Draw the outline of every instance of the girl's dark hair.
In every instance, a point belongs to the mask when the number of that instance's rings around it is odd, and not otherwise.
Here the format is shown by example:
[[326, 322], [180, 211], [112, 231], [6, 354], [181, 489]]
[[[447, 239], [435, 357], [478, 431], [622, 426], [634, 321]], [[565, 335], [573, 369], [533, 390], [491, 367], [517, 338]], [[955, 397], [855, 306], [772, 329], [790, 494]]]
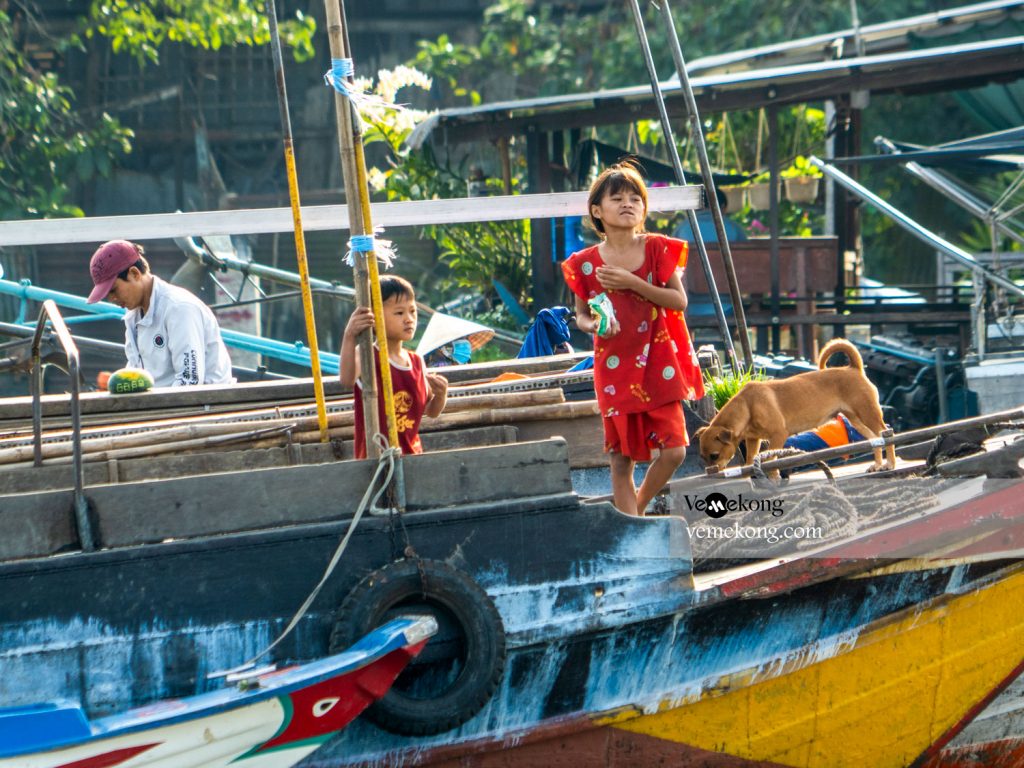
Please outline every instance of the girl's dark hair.
[[408, 299], [415, 300], [415, 292], [413, 287], [410, 282], [403, 278], [396, 275], [385, 275], [380, 277], [381, 298], [382, 302], [394, 297], [401, 299]]
[[[648, 199], [647, 190], [637, 164], [632, 159], [626, 159], [605, 169], [597, 178], [591, 186], [588, 198], [588, 213], [606, 197], [627, 190], [634, 192], [640, 195], [643, 201], [645, 215], [648, 209]], [[588, 218], [592, 227], [602, 236], [605, 232], [603, 222], [591, 214]], [[644, 232], [644, 226], [642, 222], [639, 231]]]

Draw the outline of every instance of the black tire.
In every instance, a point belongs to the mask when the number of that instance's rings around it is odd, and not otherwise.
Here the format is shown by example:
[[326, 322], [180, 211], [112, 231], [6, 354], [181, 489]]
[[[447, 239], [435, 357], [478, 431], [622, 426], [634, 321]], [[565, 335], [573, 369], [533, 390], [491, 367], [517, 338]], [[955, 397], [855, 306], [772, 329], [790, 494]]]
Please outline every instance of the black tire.
[[372, 572], [347, 595], [336, 615], [330, 641], [331, 653], [339, 652], [387, 620], [405, 614], [431, 614], [438, 620], [439, 630], [417, 658], [413, 660], [384, 697], [366, 710], [366, 716], [384, 729], [397, 734], [420, 736], [445, 732], [464, 723], [480, 711], [490, 699], [502, 678], [506, 657], [505, 633], [501, 617], [485, 591], [468, 575], [438, 560], [402, 560]]

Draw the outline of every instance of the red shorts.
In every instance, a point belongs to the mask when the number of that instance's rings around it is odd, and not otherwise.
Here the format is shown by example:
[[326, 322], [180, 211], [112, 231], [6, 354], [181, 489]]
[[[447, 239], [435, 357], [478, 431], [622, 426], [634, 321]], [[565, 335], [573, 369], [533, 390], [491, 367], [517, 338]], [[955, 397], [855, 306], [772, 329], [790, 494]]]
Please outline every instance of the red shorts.
[[636, 461], [650, 461], [652, 448], [658, 449], [684, 447], [689, 444], [682, 407], [680, 401], [673, 401], [649, 411], [612, 416], [603, 418], [606, 452], [619, 453]]

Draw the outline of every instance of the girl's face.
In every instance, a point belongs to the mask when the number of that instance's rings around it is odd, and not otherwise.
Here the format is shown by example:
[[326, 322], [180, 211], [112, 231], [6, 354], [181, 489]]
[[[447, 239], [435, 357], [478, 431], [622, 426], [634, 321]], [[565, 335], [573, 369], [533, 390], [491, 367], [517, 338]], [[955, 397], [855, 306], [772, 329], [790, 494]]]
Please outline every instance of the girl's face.
[[624, 229], [635, 231], [643, 226], [646, 216], [644, 200], [640, 193], [630, 187], [626, 186], [617, 191], [604, 195], [599, 204], [591, 206], [591, 216], [596, 219], [600, 219], [606, 231], [617, 229]]

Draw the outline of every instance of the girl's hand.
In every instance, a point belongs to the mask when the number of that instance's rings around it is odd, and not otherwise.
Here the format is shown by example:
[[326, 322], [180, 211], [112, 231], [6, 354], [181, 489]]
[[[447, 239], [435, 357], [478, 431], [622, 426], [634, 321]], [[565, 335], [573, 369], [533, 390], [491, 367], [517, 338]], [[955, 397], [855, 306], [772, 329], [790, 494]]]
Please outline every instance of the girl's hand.
[[599, 334], [601, 338], [609, 338], [614, 336], [620, 332], [621, 328], [619, 321], [615, 318], [613, 318], [610, 323], [604, 334]]
[[597, 268], [596, 273], [597, 280], [605, 290], [627, 290], [632, 288], [640, 278], [623, 268], [615, 266], [604, 265]]
[[357, 336], [366, 329], [373, 327], [374, 323], [374, 319], [372, 309], [368, 307], [357, 307], [350, 316], [345, 329], [345, 336], [349, 336], [353, 338]]

